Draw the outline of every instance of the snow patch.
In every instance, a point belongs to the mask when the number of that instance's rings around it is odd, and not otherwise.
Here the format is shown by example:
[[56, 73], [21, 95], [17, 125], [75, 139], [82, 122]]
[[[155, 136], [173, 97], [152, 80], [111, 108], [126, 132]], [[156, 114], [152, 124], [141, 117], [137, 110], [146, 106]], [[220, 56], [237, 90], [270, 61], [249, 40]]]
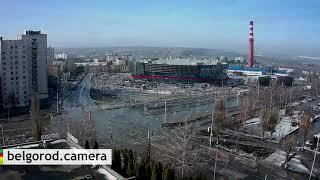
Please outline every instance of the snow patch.
[[104, 168], [101, 168], [97, 169], [97, 172], [100, 174], [104, 175], [105, 179], [110, 180], [115, 180], [119, 179], [115, 177], [105, 169]]
[[56, 140], [49, 143], [51, 144], [56, 144], [68, 142], [64, 139], [60, 139], [58, 140]]
[[[303, 164], [301, 160], [301, 156], [298, 155], [296, 156], [290, 160], [287, 164], [288, 169], [292, 171], [305, 174], [309, 174], [310, 172], [308, 168]], [[282, 167], [281, 166], [285, 161], [286, 153], [283, 151], [279, 150], [273, 153], [265, 159], [263, 161], [266, 163], [274, 165], [278, 167]]]

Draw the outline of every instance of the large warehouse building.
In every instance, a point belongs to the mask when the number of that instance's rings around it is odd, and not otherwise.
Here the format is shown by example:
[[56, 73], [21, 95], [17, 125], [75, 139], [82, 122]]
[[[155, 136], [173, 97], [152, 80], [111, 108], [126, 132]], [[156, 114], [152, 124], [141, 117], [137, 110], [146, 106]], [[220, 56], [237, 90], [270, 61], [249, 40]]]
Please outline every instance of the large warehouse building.
[[148, 61], [143, 61], [135, 62], [133, 67], [132, 78], [145, 79], [153, 79], [171, 81], [183, 81], [190, 82], [188, 81], [205, 82], [210, 82], [215, 83], [227, 78], [226, 70], [228, 66], [227, 64], [219, 62], [208, 61], [204, 60], [196, 60], [178, 59], [168, 61], [164, 60]]

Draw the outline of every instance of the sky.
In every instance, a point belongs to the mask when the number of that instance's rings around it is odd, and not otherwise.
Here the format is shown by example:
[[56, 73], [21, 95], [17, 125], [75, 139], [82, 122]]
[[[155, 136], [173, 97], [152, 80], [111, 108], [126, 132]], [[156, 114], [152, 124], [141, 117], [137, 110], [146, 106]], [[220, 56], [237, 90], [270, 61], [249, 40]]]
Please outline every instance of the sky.
[[48, 45], [55, 47], [90, 47], [113, 46], [149, 46], [209, 48], [243, 52], [248, 52], [249, 21], [254, 20], [255, 51], [259, 54], [282, 54], [312, 56], [320, 56], [320, 0], [298, 0], [52, 0], [48, 1], [38, 0], [0, 0], [1, 13], [0, 20], [0, 35], [7, 39], [15, 39], [17, 34], [29, 29], [40, 30], [48, 35]]

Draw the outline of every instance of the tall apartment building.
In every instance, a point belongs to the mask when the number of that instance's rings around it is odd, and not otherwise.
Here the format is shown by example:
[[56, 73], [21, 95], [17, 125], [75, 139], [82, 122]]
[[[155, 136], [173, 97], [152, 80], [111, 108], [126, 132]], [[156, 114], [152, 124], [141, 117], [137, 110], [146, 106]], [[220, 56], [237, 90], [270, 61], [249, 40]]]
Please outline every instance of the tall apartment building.
[[54, 48], [50, 47], [48, 47], [47, 52], [47, 65], [52, 65], [54, 60], [54, 57], [55, 53]]
[[39, 31], [26, 31], [26, 33], [15, 40], [5, 40], [0, 37], [0, 68], [1, 86], [2, 100], [4, 108], [16, 106], [16, 107], [23, 106], [29, 106], [32, 93], [36, 91], [39, 95], [40, 99], [47, 98], [48, 96], [47, 64], [47, 35], [43, 34]]

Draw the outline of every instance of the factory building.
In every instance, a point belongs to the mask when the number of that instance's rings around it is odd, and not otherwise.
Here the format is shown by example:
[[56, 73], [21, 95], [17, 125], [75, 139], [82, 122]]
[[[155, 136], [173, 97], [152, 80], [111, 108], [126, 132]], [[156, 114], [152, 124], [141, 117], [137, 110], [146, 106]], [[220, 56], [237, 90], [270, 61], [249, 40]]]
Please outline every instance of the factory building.
[[135, 62], [133, 66], [132, 78], [141, 79], [150, 79], [157, 80], [174, 81], [197, 82], [219, 82], [222, 80], [227, 78], [226, 71], [228, 65], [226, 63], [218, 62], [208, 62], [197, 60], [192, 61], [184, 59], [175, 59], [177, 60], [167, 61], [160, 60], [154, 61]]
[[267, 73], [267, 68], [261, 68], [257, 67], [253, 68], [237, 66], [229, 66], [227, 70], [227, 71], [228, 76], [234, 76], [232, 75], [241, 76], [259, 76], [266, 75]]

